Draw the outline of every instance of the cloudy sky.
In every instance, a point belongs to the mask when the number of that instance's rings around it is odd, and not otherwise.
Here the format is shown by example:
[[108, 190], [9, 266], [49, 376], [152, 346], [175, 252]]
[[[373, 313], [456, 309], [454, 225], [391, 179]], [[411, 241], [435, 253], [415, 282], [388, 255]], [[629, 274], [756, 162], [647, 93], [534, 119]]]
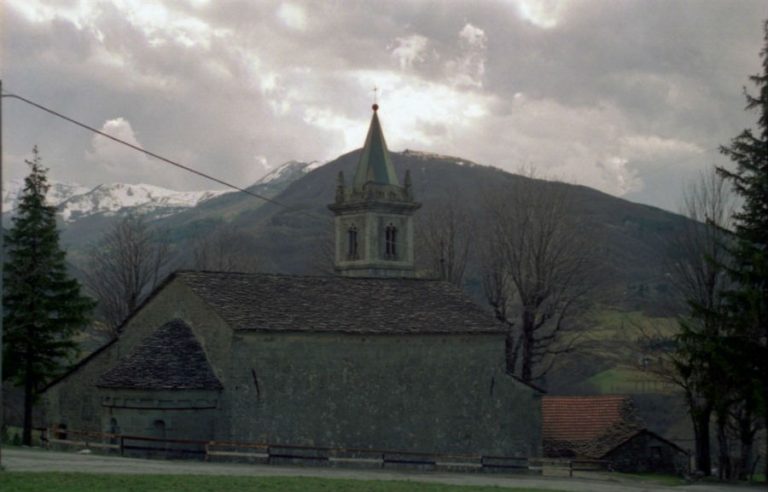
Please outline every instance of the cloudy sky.
[[[238, 185], [247, 185], [286, 160], [326, 161], [362, 145], [369, 118], [374, 86], [379, 88], [380, 115], [391, 150], [413, 149], [452, 155], [514, 171], [532, 165], [539, 173], [590, 186], [618, 196], [675, 210], [683, 181], [724, 158], [715, 150], [757, 119], [744, 111], [742, 88], [759, 69], [763, 22], [768, 16], [765, 0], [600, 0], [399, 1], [61, 0], [2, 0], [2, 73], [4, 91], [20, 94], [109, 133]], [[178, 189], [207, 189], [215, 185], [152, 160], [11, 99], [3, 99], [4, 179], [22, 176], [32, 145], [37, 144], [54, 180], [91, 185], [109, 182], [148, 183]]]

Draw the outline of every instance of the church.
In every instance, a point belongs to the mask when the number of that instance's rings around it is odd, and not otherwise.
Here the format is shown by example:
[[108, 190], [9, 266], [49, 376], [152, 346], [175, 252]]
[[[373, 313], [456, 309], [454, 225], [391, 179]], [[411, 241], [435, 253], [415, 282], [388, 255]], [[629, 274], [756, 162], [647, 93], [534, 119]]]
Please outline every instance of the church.
[[463, 454], [528, 457], [541, 455], [541, 392], [505, 372], [503, 327], [459, 289], [445, 281], [416, 278], [414, 264], [414, 214], [420, 206], [413, 195], [410, 175], [406, 172], [402, 186], [392, 166], [375, 105], [371, 123], [356, 171], [349, 184], [341, 173], [329, 209], [334, 215], [336, 276], [319, 276], [183, 271], [172, 274], [120, 327], [119, 336], [86, 358], [45, 390], [44, 400], [47, 427], [172, 439], [231, 441], [340, 449], [372, 449], [440, 454]]

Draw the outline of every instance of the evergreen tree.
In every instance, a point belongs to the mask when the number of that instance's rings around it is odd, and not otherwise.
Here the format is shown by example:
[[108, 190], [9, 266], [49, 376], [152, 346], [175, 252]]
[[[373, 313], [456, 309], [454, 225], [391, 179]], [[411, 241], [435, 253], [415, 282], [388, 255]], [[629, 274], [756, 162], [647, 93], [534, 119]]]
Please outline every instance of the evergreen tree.
[[55, 209], [44, 202], [49, 187], [45, 170], [35, 146], [32, 161], [26, 161], [32, 170], [25, 180], [13, 226], [6, 236], [6, 262], [4, 266], [4, 288], [3, 297], [5, 332], [3, 347], [3, 375], [24, 389], [24, 407], [23, 444], [31, 444], [32, 408], [40, 389], [76, 356], [77, 345], [72, 336], [88, 321], [94, 302], [80, 293], [80, 286], [66, 271], [65, 254], [59, 246], [59, 237], [55, 219]]
[[[768, 398], [768, 20], [764, 26], [764, 46], [761, 52], [763, 72], [749, 78], [758, 87], [758, 93], [754, 96], [745, 91], [748, 110], [756, 109], [759, 114], [756, 133], [748, 128], [732, 140], [730, 145], [721, 147], [721, 152], [730, 158], [736, 165], [736, 170], [718, 169], [721, 174], [731, 180], [734, 189], [743, 200], [743, 207], [734, 215], [735, 229], [735, 243], [731, 252], [735, 263], [729, 270], [736, 287], [727, 294], [728, 347], [726, 351], [736, 355], [728, 359], [729, 368], [744, 404], [749, 410], [763, 416], [768, 424], [766, 405]], [[745, 449], [745, 445], [752, 445], [742, 440], [742, 472], [752, 465], [744, 461], [750, 458], [751, 449]]]

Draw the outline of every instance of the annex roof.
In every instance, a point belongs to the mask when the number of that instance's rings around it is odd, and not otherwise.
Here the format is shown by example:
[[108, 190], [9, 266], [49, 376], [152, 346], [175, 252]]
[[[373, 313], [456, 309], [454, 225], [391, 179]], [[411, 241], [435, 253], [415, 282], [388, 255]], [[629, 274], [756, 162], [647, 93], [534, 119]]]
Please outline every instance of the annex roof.
[[184, 389], [191, 390], [217, 390], [223, 387], [214, 373], [200, 344], [187, 324], [183, 320], [175, 319], [163, 325], [140, 343], [128, 356], [124, 358], [114, 367], [102, 375], [97, 382], [97, 387], [119, 389], [174, 390]]
[[458, 288], [445, 281], [397, 278], [352, 278], [336, 276], [299, 276], [272, 274], [256, 274], [182, 271], [175, 274], [176, 278], [185, 284], [235, 330], [291, 332], [337, 332], [375, 334], [423, 334], [432, 333], [503, 334], [505, 329], [490, 313], [482, 309]]
[[601, 395], [599, 396], [543, 396], [542, 401], [542, 435], [546, 455], [557, 456], [567, 452], [577, 455], [600, 458], [608, 452], [635, 435], [643, 428], [634, 414], [630, 397], [617, 395]]

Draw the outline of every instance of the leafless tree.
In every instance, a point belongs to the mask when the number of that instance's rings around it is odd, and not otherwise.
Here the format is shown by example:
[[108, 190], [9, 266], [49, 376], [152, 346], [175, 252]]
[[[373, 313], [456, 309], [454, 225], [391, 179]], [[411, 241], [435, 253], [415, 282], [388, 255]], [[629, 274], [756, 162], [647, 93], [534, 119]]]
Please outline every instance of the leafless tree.
[[[691, 220], [685, 222], [677, 234], [671, 236], [667, 254], [667, 264], [672, 283], [680, 299], [685, 303], [684, 311], [690, 313], [691, 306], [702, 314], [694, 317], [685, 316], [683, 322], [686, 329], [707, 336], [717, 336], [722, 319], [710, 314], [720, 312], [724, 301], [723, 295], [729, 281], [724, 265], [728, 262], [727, 232], [734, 204], [733, 199], [725, 180], [712, 169], [688, 184], [684, 190], [680, 213]], [[641, 329], [639, 339], [643, 350], [656, 361], [644, 369], [653, 373], [660, 379], [679, 387], [684, 395], [693, 426], [695, 441], [695, 454], [697, 470], [706, 475], [711, 474], [710, 422], [714, 413], [716, 417], [717, 439], [719, 446], [719, 469], [721, 473], [729, 468], [730, 459], [727, 432], [729, 399], [728, 388], [709, 375], [705, 375], [698, 369], [703, 362], [696, 359], [701, 355], [681, 348], [673, 339], [671, 333], [655, 330], [647, 325]], [[704, 366], [711, 365], [703, 361]]]
[[458, 206], [451, 198], [446, 198], [435, 203], [429, 211], [425, 210], [419, 218], [419, 224], [417, 228], [419, 252], [425, 258], [430, 275], [447, 281], [461, 287], [463, 282], [473, 238], [472, 220], [466, 210]]
[[151, 229], [144, 217], [140, 215], [128, 215], [112, 227], [95, 246], [91, 247], [89, 260], [84, 270], [86, 284], [98, 301], [98, 310], [104, 319], [108, 328], [114, 336], [118, 327], [139, 305], [145, 298], [162, 280], [167, 273], [166, 268], [171, 258], [167, 241], [163, 240], [157, 232]]
[[506, 344], [507, 370], [529, 382], [543, 377], [552, 367], [558, 355], [573, 351], [579, 339], [577, 334], [580, 317], [586, 305], [586, 295], [593, 285], [590, 249], [582, 234], [582, 229], [571, 210], [573, 199], [571, 192], [565, 184], [519, 179], [487, 194], [486, 213], [488, 223], [484, 225], [484, 236], [481, 258], [485, 294], [498, 319], [509, 327]]
[[260, 271], [262, 266], [256, 251], [251, 236], [238, 228], [228, 225], [223, 225], [208, 233], [203, 237], [196, 240], [193, 246], [192, 265], [195, 269], [226, 272], [246, 272], [251, 273]]

